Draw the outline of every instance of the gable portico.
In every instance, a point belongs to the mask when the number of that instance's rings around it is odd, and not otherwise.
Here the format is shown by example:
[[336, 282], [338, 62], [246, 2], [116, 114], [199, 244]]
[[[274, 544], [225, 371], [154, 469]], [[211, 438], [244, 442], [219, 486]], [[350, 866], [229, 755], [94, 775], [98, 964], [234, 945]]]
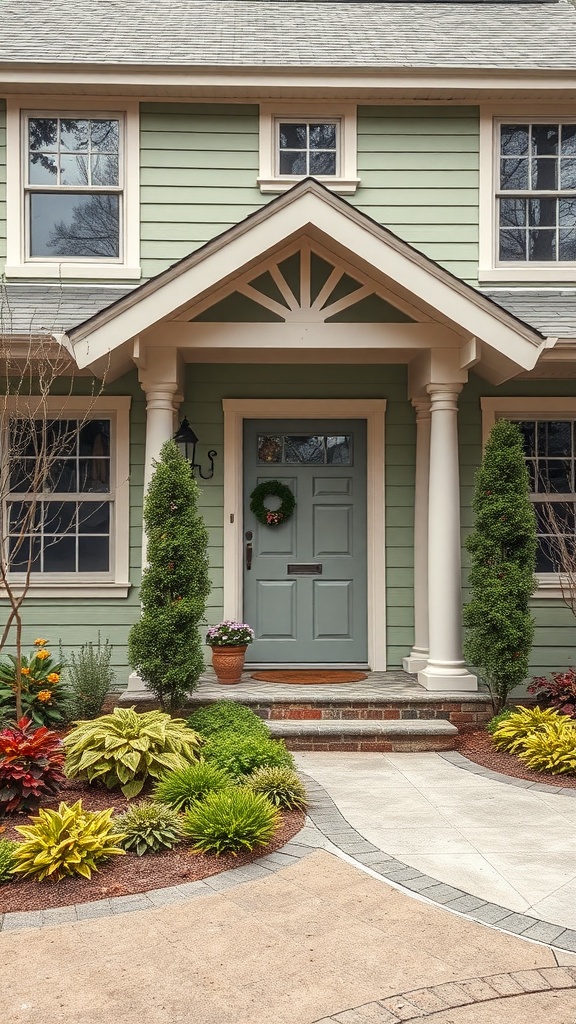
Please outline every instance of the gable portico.
[[[415, 643], [405, 665], [429, 690], [475, 690], [476, 682], [463, 663], [461, 632], [460, 521], [457, 414], [458, 397], [471, 368], [495, 384], [533, 368], [546, 343], [542, 337], [316, 183], [309, 180], [69, 333], [79, 366], [97, 366], [106, 360], [116, 373], [135, 362], [147, 401], [145, 481], [163, 442], [173, 434], [176, 416], [186, 396], [185, 379], [187, 364], [244, 365], [292, 365], [305, 381], [307, 366], [407, 365], [408, 395], [416, 409], [415, 582]], [[368, 663], [373, 670], [386, 669], [383, 635], [384, 579], [384, 426], [374, 428], [368, 446], [368, 494]], [[237, 440], [228, 420], [224, 442], [224, 614], [234, 618], [242, 616], [242, 573], [243, 530]], [[311, 399], [324, 416], [342, 416], [342, 404], [317, 397]], [[228, 405], [228, 416], [254, 418], [255, 403], [245, 399], [242, 413]], [[353, 414], [370, 420], [369, 403], [359, 397]], [[295, 394], [291, 413], [300, 406], [300, 419], [308, 412]], [[271, 395], [266, 410], [282, 409]]]

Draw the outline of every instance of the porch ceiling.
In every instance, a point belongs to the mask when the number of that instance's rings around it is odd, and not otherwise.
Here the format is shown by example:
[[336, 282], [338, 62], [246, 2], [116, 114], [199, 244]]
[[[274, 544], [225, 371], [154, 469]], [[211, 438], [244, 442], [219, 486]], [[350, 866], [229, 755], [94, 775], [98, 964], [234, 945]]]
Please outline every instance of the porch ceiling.
[[[362, 361], [411, 362], [417, 355], [433, 349], [460, 349], [462, 371], [470, 367], [496, 381], [533, 369], [543, 349], [553, 342], [450, 273], [310, 178], [214, 240], [68, 333], [79, 367], [94, 366], [108, 358], [141, 360], [147, 346], [178, 348], [187, 361], [236, 359], [266, 361]], [[210, 308], [235, 294], [265, 311], [258, 321], [210, 321]], [[358, 322], [354, 318], [366, 300], [380, 303], [377, 322]], [[311, 286], [311, 260], [320, 259], [328, 268], [319, 284]], [[296, 285], [285, 271], [288, 260], [297, 254], [300, 262]], [[366, 320], [366, 309], [357, 320]]]

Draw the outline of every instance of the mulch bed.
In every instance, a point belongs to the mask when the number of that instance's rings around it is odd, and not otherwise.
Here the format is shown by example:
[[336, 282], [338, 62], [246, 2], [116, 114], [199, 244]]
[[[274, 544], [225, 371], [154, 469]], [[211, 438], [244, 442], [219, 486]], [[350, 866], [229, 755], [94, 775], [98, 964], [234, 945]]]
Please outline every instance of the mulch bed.
[[576, 789], [576, 777], [572, 775], [554, 775], [549, 773], [536, 771], [526, 768], [516, 756], [498, 750], [494, 747], [491, 736], [487, 731], [459, 734], [456, 743], [456, 749], [462, 754], [474, 762], [506, 775], [516, 778], [558, 787]]
[[[132, 853], [112, 857], [89, 880], [78, 877], [66, 878], [56, 883], [16, 879], [0, 885], [0, 912], [40, 910], [124, 895], [138, 894], [150, 890], [203, 879], [234, 867], [245, 865], [281, 847], [300, 831], [305, 821], [305, 813], [298, 811], [282, 812], [282, 823], [272, 842], [266, 847], [250, 853], [217, 856], [192, 853], [192, 847], [184, 843], [178, 844], [173, 850], [139, 857]], [[57, 808], [60, 801], [72, 804], [81, 798], [85, 807], [92, 811], [113, 807], [118, 814], [127, 809], [128, 802], [121, 793], [102, 790], [76, 780], [66, 780], [57, 799], [42, 805], [49, 808]], [[1, 837], [8, 839], [22, 839], [13, 826], [28, 824], [28, 815], [20, 814], [3, 819]]]

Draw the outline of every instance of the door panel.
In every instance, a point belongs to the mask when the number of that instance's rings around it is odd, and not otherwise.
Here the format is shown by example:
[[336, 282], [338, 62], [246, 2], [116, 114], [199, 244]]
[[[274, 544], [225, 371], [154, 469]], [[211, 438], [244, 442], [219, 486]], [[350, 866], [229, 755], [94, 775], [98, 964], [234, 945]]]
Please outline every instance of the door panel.
[[[244, 422], [244, 477], [245, 487], [244, 530], [253, 532], [253, 557], [250, 570], [244, 564], [244, 619], [254, 627], [257, 640], [247, 649], [249, 663], [366, 663], [367, 653], [366, 600], [366, 425], [364, 420], [253, 421]], [[275, 526], [261, 525], [250, 510], [250, 495], [255, 486], [267, 480], [279, 480], [289, 487], [297, 501], [292, 519]], [[265, 504], [272, 509], [279, 507], [279, 500], [271, 497]]]

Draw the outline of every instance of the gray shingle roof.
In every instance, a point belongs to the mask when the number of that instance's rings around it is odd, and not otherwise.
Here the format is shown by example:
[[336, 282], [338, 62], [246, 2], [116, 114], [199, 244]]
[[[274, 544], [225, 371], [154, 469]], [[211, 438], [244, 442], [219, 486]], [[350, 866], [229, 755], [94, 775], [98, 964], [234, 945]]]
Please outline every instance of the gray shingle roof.
[[0, 9], [0, 63], [119, 64], [182, 66], [291, 67], [522, 69], [576, 69], [576, 9], [570, 0], [554, 2], [445, 3], [425, 2], [321, 2], [310, 0], [103, 0], [3, 0]]
[[0, 332], [7, 334], [48, 334], [64, 332], [83, 322], [132, 290], [129, 286], [68, 285], [28, 284], [11, 284], [0, 287]]
[[483, 288], [482, 292], [518, 318], [534, 327], [547, 337], [576, 338], [576, 289], [570, 288], [553, 290], [543, 289], [526, 289], [518, 288], [506, 290]]

